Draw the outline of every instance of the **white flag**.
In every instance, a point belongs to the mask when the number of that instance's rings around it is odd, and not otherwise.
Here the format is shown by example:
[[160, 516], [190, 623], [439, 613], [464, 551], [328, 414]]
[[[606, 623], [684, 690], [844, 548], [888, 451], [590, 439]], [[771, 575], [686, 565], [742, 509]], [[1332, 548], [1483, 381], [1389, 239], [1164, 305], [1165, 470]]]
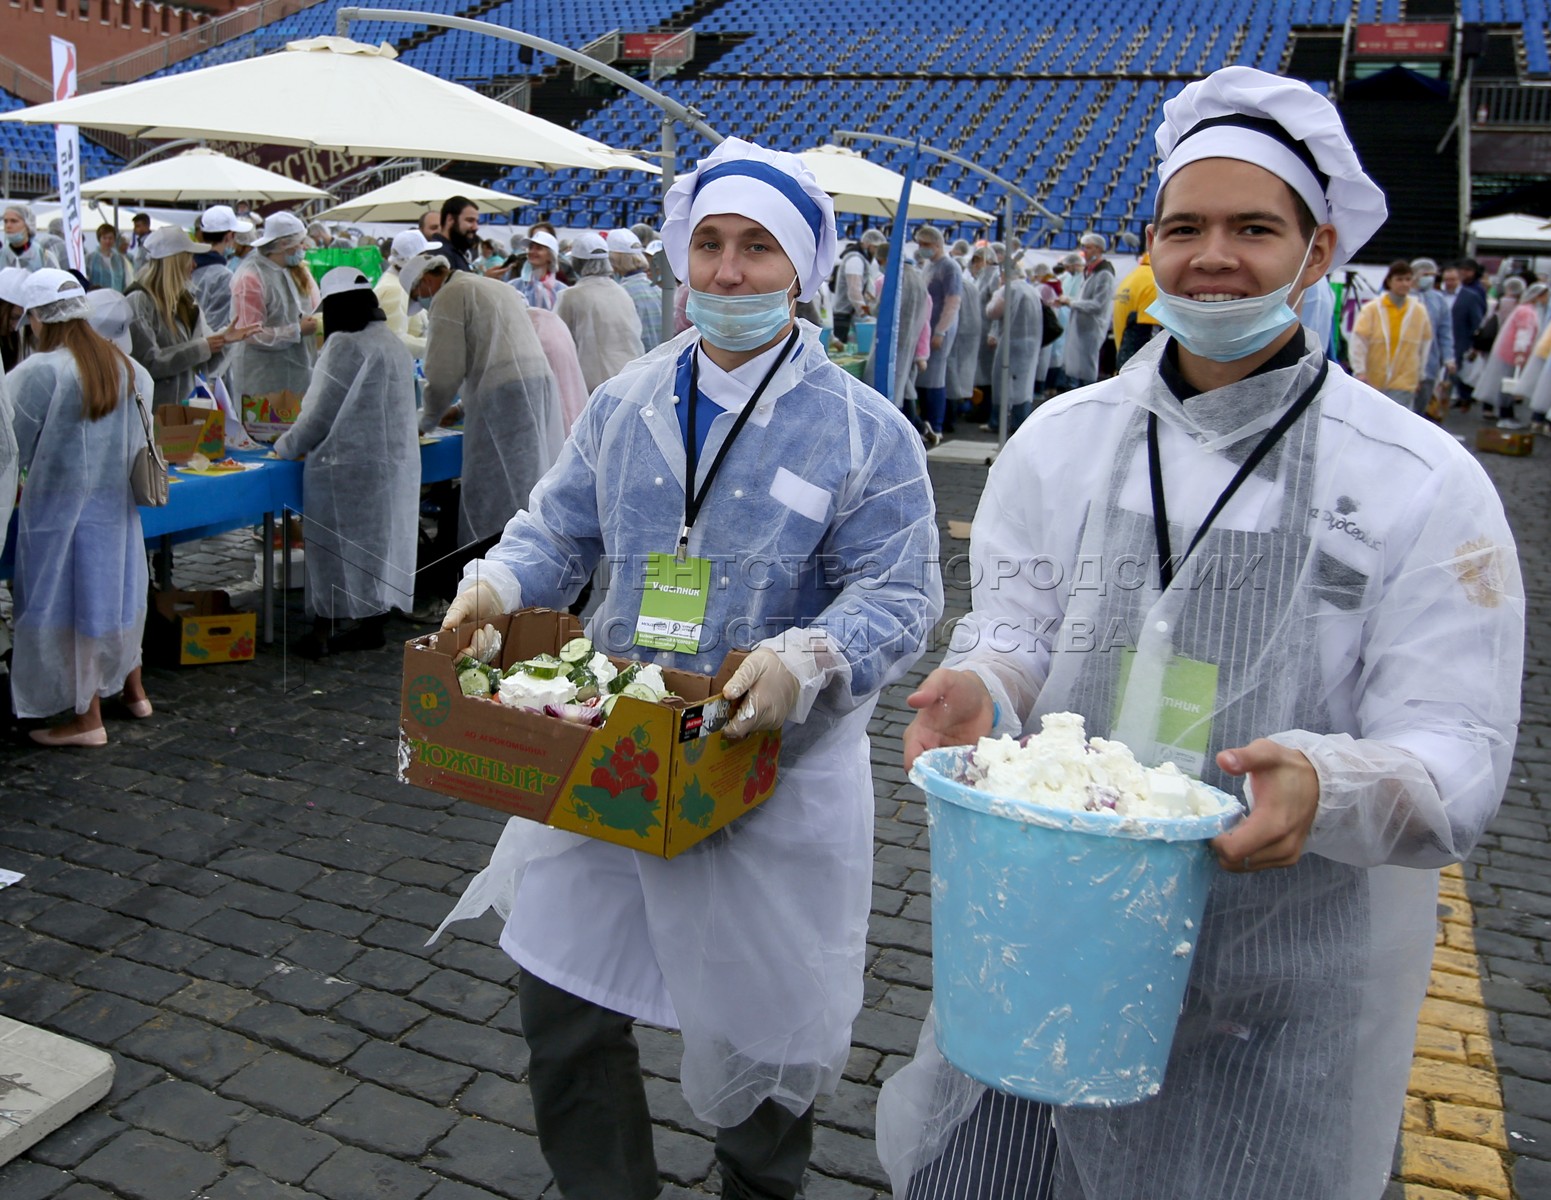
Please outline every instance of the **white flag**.
[[[59, 189], [68, 259], [68, 267], [85, 273], [85, 258], [81, 214], [81, 183], [80, 145], [78, 127], [71, 125], [56, 125], [56, 148]], [[55, 101], [74, 97], [77, 85], [77, 59], [74, 43], [52, 36], [53, 89]]]

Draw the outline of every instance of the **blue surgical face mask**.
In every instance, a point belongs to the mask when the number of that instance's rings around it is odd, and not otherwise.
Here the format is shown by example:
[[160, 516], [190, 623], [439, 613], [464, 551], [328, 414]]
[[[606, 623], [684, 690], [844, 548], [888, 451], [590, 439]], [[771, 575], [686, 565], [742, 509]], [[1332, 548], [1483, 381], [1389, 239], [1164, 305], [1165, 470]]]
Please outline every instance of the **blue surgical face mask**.
[[916, 258], [918, 263], [925, 264], [931, 262], [936, 251], [932, 248], [918, 243], [916, 250]]
[[691, 288], [685, 313], [710, 344], [724, 350], [739, 352], [754, 349], [773, 340], [792, 319], [791, 290], [789, 286], [778, 291], [748, 295], [722, 295], [704, 292]]
[[300, 266], [305, 260], [305, 250], [298, 249], [288, 253], [285, 257], [285, 264], [291, 267]]
[[26, 244], [28, 240], [28, 235], [24, 230], [12, 233], [7, 233], [6, 238], [9, 245], [15, 247], [20, 247]]
[[1425, 274], [1417, 277], [1417, 286], [1419, 290], [1424, 292], [1431, 290], [1435, 284], [1435, 277], [1429, 274]]
[[221, 247], [220, 252], [224, 258], [229, 260], [235, 256], [236, 248], [234, 244], [228, 243]]
[[1156, 301], [1145, 310], [1188, 351], [1200, 357], [1219, 362], [1232, 362], [1251, 356], [1268, 346], [1287, 326], [1300, 319], [1287, 302], [1307, 263], [1314, 243], [1311, 238], [1299, 267], [1288, 284], [1265, 295], [1221, 302], [1203, 302], [1169, 294], [1159, 288]]

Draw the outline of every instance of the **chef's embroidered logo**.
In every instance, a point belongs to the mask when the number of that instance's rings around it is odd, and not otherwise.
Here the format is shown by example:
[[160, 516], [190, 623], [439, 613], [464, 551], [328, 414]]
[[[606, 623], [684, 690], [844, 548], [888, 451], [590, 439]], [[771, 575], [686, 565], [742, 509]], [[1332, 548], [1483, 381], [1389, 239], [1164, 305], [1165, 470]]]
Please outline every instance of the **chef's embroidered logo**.
[[1371, 549], [1378, 550], [1382, 544], [1381, 540], [1365, 529], [1352, 517], [1359, 506], [1355, 500], [1344, 495], [1337, 498], [1334, 511], [1316, 505], [1310, 507], [1309, 516], [1312, 521], [1322, 521], [1329, 531], [1342, 533], [1360, 542]]
[[1495, 608], [1502, 603], [1505, 586], [1503, 551], [1488, 537], [1482, 536], [1463, 543], [1456, 549], [1450, 565], [1470, 601], [1480, 607]]

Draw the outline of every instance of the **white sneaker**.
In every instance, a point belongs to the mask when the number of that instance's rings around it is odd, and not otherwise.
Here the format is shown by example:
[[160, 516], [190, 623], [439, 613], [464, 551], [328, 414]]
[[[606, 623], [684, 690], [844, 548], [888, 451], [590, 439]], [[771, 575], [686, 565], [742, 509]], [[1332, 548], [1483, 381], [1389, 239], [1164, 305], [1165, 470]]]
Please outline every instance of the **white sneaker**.
[[1527, 427], [1522, 422], [1512, 419], [1503, 419], [1496, 422], [1496, 429], [1511, 431], [1521, 431]]

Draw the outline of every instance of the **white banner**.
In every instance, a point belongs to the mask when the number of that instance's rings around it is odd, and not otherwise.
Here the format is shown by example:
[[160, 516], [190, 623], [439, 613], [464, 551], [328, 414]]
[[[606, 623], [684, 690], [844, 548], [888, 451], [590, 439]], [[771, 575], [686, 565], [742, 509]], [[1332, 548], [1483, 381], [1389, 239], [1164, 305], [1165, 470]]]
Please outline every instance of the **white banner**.
[[[81, 216], [81, 183], [80, 143], [78, 127], [71, 125], [56, 125], [56, 147], [59, 194], [64, 223], [64, 236], [68, 257], [68, 267], [85, 273], [85, 255]], [[77, 61], [74, 43], [52, 36], [53, 92], [56, 101], [74, 97], [77, 85]]]

